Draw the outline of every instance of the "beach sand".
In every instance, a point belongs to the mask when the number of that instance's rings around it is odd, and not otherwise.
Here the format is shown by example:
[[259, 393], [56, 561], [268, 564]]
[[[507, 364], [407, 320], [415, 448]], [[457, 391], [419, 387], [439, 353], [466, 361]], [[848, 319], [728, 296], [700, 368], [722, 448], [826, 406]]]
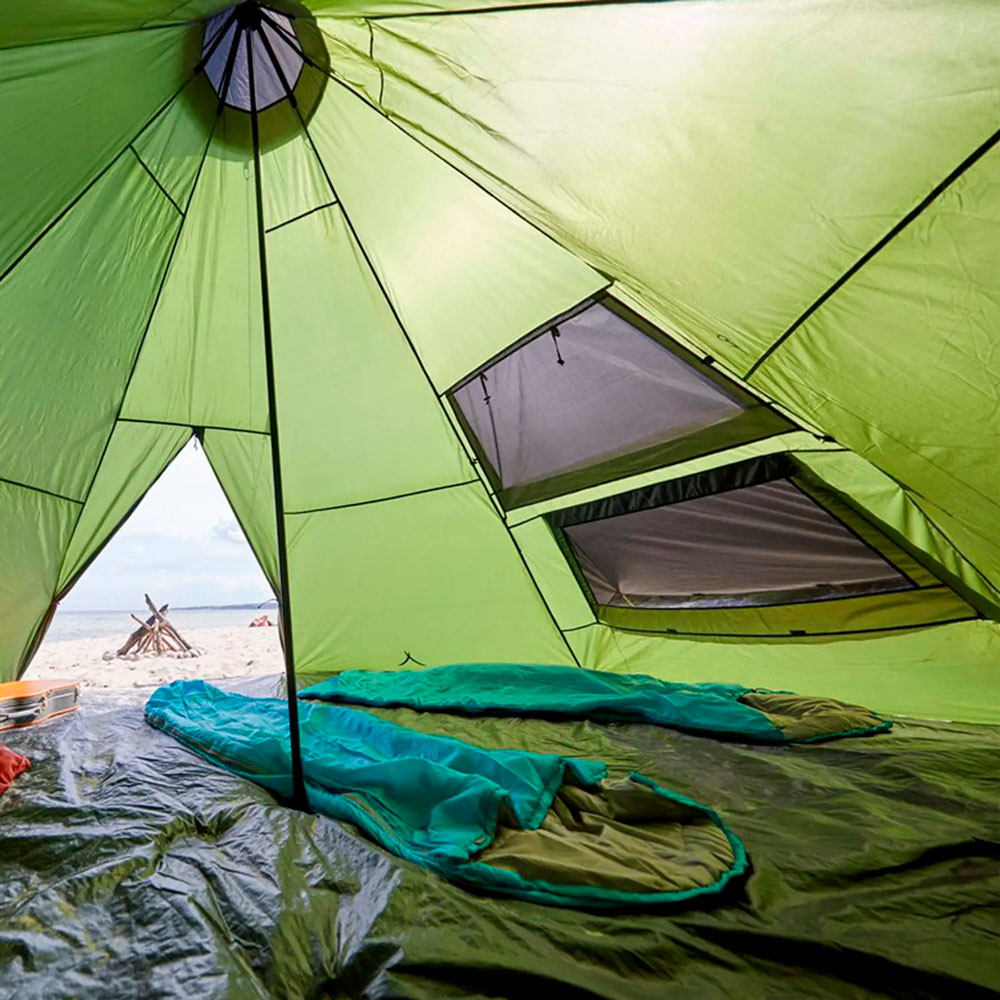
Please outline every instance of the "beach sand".
[[52, 640], [44, 641], [24, 676], [24, 680], [72, 679], [80, 681], [82, 687], [109, 688], [155, 686], [177, 679], [199, 678], [209, 680], [281, 673], [284, 669], [277, 627], [254, 628], [236, 626], [185, 630], [184, 637], [188, 643], [205, 651], [199, 657], [187, 659], [172, 658], [168, 656], [141, 656], [136, 660], [119, 659], [103, 660], [103, 654], [119, 647], [125, 637], [103, 636], [92, 638]]

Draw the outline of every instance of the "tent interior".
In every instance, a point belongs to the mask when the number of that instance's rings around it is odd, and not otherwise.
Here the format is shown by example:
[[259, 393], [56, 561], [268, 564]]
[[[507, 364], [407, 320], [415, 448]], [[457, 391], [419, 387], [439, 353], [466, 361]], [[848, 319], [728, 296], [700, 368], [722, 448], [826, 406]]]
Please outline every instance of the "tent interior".
[[[0, 681], [23, 675], [61, 602], [181, 448], [197, 437], [280, 604], [287, 676], [251, 694], [282, 697], [345, 670], [408, 671], [451, 664], [534, 664], [837, 698], [895, 719], [894, 729], [865, 739], [762, 747], [649, 725], [366, 707], [366, 716], [485, 747], [604, 760], [611, 774], [638, 771], [721, 812], [747, 845], [752, 868], [715, 900], [660, 913], [560, 910], [459, 888], [359, 836], [347, 822], [289, 809], [268, 792], [206, 763], [144, 724], [139, 697], [95, 696], [72, 718], [6, 740], [35, 760], [32, 778], [0, 797], [0, 984], [17, 983], [17, 996], [498, 996], [660, 997], [666, 982], [681, 996], [985, 996], [1000, 986], [987, 954], [997, 932], [996, 726], [1000, 723], [1000, 299], [995, 295], [1000, 236], [1000, 7], [977, 0], [673, 0], [669, 2], [401, 0], [248, 0], [50, 0], [0, 12]], [[297, 715], [291, 715], [288, 753], [301, 782]]]

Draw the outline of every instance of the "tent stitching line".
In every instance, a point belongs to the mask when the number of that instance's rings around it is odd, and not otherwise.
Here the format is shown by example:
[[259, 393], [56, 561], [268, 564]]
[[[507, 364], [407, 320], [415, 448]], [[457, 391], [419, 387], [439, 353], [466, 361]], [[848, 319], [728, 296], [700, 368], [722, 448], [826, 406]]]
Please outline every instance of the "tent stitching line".
[[6, 484], [30, 491], [46, 495], [61, 500], [82, 506], [84, 501], [67, 496], [60, 493], [31, 485], [5, 477], [0, 477], [0, 483]]
[[331, 201], [318, 206], [266, 229], [264, 233], [270, 234], [286, 226], [301, 220], [315, 213], [332, 207], [336, 207], [339, 202]]
[[127, 148], [132, 152], [139, 163], [160, 191], [182, 217], [184, 212], [158, 179], [150, 168], [143, 160], [131, 142]]
[[991, 581], [964, 553], [951, 539], [945, 531], [937, 522], [924, 508], [921, 504], [919, 498], [911, 493], [908, 498], [920, 512], [934, 531], [938, 533], [945, 542], [961, 560], [965, 562], [987, 587], [993, 597], [985, 595], [978, 595], [995, 604], [1000, 598], [1000, 594], [993, 585]]
[[[373, 103], [369, 98], [329, 70], [316, 66], [318, 70], [325, 73], [336, 83], [386, 120], [406, 136], [470, 183], [564, 252], [578, 260], [606, 282], [605, 287], [614, 283], [616, 279], [566, 247], [536, 223], [505, 202], [474, 177], [462, 170], [427, 143], [418, 138], [378, 104]], [[327, 32], [322, 32], [335, 41]]]
[[441, 491], [454, 489], [468, 485], [478, 484], [482, 481], [478, 477], [473, 479], [421, 489], [399, 494], [346, 503], [299, 510], [285, 510], [285, 515], [305, 515], [365, 506], [383, 503]]
[[[913, 446], [884, 427], [879, 427], [880, 433], [904, 450], [950, 478], [954, 479], [948, 469], [937, 462], [934, 458], [918, 453]], [[858, 448], [846, 449], [852, 451], [911, 494], [922, 496], [924, 495], [913, 487], [904, 483]], [[871, 426], [871, 421], [858, 412], [824, 394], [819, 394], [821, 402], [835, 405], [852, 417], [867, 426]], [[982, 491], [976, 486], [964, 480], [958, 480], [966, 489], [988, 503], [991, 507], [995, 507], [1000, 511], [1000, 501]], [[807, 386], [810, 391], [814, 390]]]
[[[344, 220], [381, 294], [429, 387], [430, 392], [477, 477], [479, 465], [474, 459], [465, 441], [456, 429], [450, 412], [438, 395], [435, 385], [400, 316], [366, 248], [360, 238], [343, 201], [340, 197], [324, 162], [314, 142], [300, 109], [293, 103], [293, 107], [307, 141], [327, 182], [332, 195], [337, 202]], [[497, 519], [506, 532], [534, 589], [546, 610], [557, 633], [561, 637], [575, 664], [581, 666], [576, 653], [563, 635], [556, 617], [528, 565], [526, 558], [509, 527], [503, 512], [499, 510]], [[487, 483], [482, 486], [491, 503], [495, 502]], [[266, 13], [262, 12], [262, 16], [272, 24]], [[287, 38], [282, 30], [281, 37]], [[299, 50], [303, 58], [308, 58]]]
[[231, 427], [194, 422], [173, 421], [138, 417], [123, 417], [119, 416], [117, 423], [130, 423], [199, 429], [242, 434], [250, 434], [262, 436], [268, 436], [269, 432], [252, 429], [236, 427]]
[[[50, 38], [18, 44], [5, 46], [0, 46], [0, 52], [11, 52], [29, 48], [39, 48], [59, 44], [65, 44], [75, 42], [92, 41], [97, 39], [112, 38], [143, 32], [169, 29], [190, 26], [198, 23], [200, 19], [185, 21], [167, 22], [152, 24], [143, 24], [121, 30]], [[182, 4], [178, 7], [187, 6]]]
[[915, 206], [802, 313], [754, 363], [743, 377], [748, 381], [771, 357], [815, 312], [850, 280], [874, 257], [926, 210], [944, 191], [986, 154], [1000, 141], [1000, 128], [974, 150], [940, 182]]
[[[588, 7], [613, 6], [620, 6], [624, 0], [567, 0], [562, 2], [547, 2], [499, 5], [483, 7], [422, 10], [393, 14], [371, 15], [368, 19], [377, 21], [431, 17], [456, 17], [498, 13], [514, 13], [538, 10], [557, 10]], [[653, 5], [671, 1], [669, 0], [625, 0], [628, 6]]]
[[[125, 146], [116, 153], [54, 217], [45, 226], [22, 251], [0, 274], [1, 284], [13, 271], [30, 253], [110, 170], [126, 152], [129, 147]], [[141, 136], [173, 103], [202, 70], [204, 65], [213, 53], [222, 35], [222, 31], [217, 37], [188, 77], [181, 84], [153, 113], [142, 125], [129, 141], [129, 145]]]

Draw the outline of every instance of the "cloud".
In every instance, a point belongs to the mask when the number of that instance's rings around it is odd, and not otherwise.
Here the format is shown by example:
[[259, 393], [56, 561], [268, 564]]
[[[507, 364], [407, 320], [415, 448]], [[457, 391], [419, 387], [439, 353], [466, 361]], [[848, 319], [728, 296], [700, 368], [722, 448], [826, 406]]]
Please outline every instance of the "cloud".
[[101, 553], [61, 605], [70, 610], [119, 610], [141, 607], [143, 594], [149, 592], [157, 601], [170, 603], [173, 607], [251, 603], [261, 603], [273, 594], [203, 453], [192, 443], [187, 446], [157, 481], [124, 526]]
[[237, 521], [233, 518], [219, 520], [212, 529], [213, 537], [219, 540], [242, 546], [247, 545], [247, 541]]

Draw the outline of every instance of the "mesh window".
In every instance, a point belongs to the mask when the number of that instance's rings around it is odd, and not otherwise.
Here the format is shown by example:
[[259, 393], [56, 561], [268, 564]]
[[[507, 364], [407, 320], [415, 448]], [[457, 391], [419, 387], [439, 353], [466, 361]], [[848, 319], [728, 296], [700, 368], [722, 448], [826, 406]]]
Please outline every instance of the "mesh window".
[[755, 606], [787, 604], [908, 589], [912, 584], [880, 555], [788, 480], [778, 480], [564, 527], [564, 532], [598, 604], [656, 609]]
[[459, 387], [452, 395], [502, 489], [523, 486], [635, 452], [666, 441], [682, 438], [742, 415], [746, 408], [735, 396], [603, 304], [597, 302], [526, 341]]

